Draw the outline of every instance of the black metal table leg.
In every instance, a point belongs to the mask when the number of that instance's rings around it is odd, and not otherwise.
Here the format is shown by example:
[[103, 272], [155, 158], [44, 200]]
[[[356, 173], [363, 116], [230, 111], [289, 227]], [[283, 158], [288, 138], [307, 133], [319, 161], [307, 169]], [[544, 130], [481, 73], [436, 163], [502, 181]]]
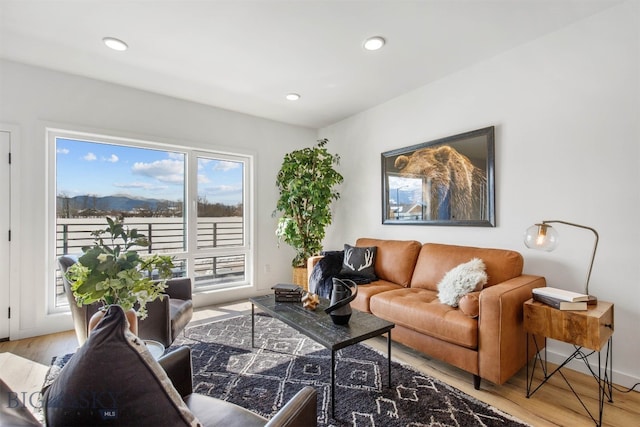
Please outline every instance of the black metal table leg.
[[331, 410], [332, 418], [335, 418], [335, 351], [332, 350], [331, 353]]
[[[583, 408], [595, 424], [598, 427], [602, 426], [602, 422], [605, 398], [609, 397], [609, 402], [613, 402], [612, 395], [613, 386], [612, 381], [612, 337], [609, 337], [606, 346], [604, 367], [602, 366], [601, 357], [601, 351], [593, 350], [589, 353], [585, 353], [582, 347], [574, 345], [574, 352], [570, 355], [552, 371], [547, 370], [547, 349], [546, 344], [544, 350], [544, 364], [540, 357], [540, 348], [534, 335], [533, 340], [537, 351], [534, 357], [533, 367], [530, 373], [527, 360], [527, 390], [526, 397], [529, 398], [553, 376], [557, 373], [560, 375]], [[592, 376], [598, 385], [598, 412], [597, 417], [590, 411], [585, 402], [570, 383], [567, 377], [563, 374], [562, 369], [573, 360], [582, 360], [590, 371]], [[534, 374], [536, 369], [536, 363], [539, 363], [543, 371], [543, 378], [535, 388], [531, 390], [534, 378]], [[597, 371], [591, 370], [587, 356], [597, 352], [598, 364]]]
[[389, 331], [388, 334], [387, 338], [388, 360], [388, 386], [390, 389], [391, 385], [391, 331]]

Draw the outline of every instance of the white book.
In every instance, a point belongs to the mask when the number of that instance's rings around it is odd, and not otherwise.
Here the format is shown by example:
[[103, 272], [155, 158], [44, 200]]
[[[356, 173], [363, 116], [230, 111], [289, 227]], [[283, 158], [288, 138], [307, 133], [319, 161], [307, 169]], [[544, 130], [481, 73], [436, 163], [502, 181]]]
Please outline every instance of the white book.
[[588, 295], [562, 289], [550, 287], [542, 287], [538, 288], [534, 288], [532, 292], [535, 294], [542, 295], [558, 299], [564, 301], [575, 302], [584, 301], [588, 301], [589, 297]]

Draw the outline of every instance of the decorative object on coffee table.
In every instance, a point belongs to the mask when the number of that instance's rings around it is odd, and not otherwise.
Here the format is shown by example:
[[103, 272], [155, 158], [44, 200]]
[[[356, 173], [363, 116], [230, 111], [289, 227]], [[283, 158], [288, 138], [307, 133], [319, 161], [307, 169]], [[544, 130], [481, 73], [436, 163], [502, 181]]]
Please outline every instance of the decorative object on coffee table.
[[357, 295], [358, 288], [356, 283], [349, 279], [341, 279], [333, 277], [333, 288], [331, 298], [331, 305], [325, 309], [325, 312], [330, 315], [333, 322], [338, 325], [344, 325], [348, 323], [352, 313], [351, 307], [349, 303], [354, 300]]
[[320, 302], [319, 295], [311, 293], [312, 292], [306, 292], [302, 298], [303, 307], [310, 310], [315, 310], [319, 304]]
[[306, 262], [310, 256], [319, 254], [321, 250], [326, 228], [332, 221], [331, 202], [340, 198], [340, 194], [334, 188], [343, 181], [343, 176], [335, 170], [334, 166], [339, 164], [339, 155], [330, 154], [325, 147], [328, 139], [321, 139], [316, 146], [293, 151], [285, 155], [276, 180], [280, 195], [273, 216], [281, 212], [276, 231], [277, 238], [294, 248], [296, 254], [292, 262], [292, 267], [304, 270], [293, 277], [295, 283], [307, 288], [307, 279]]
[[271, 287], [273, 288], [276, 301], [281, 302], [301, 302], [302, 297], [304, 292], [300, 286], [293, 284], [278, 284]]

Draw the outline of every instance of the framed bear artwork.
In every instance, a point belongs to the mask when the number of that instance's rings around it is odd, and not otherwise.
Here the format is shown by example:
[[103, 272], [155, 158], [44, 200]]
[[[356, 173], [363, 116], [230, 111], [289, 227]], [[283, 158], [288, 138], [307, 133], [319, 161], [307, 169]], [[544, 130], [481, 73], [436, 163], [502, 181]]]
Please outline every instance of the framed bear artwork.
[[468, 226], [495, 227], [494, 152], [495, 130], [493, 126], [382, 153], [382, 224]]

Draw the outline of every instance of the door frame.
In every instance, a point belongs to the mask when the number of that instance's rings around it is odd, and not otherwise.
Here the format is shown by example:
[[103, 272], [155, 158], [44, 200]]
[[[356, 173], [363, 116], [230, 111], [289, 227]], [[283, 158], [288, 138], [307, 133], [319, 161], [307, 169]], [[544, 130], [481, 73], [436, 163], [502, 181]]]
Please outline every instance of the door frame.
[[18, 125], [0, 122], [0, 130], [10, 134], [10, 151], [11, 155], [10, 180], [10, 216], [11, 242], [9, 246], [9, 304], [11, 308], [11, 317], [9, 320], [9, 340], [13, 340], [19, 338], [20, 316], [20, 306], [21, 302], [20, 297], [20, 220], [19, 209], [20, 201], [18, 196], [19, 182], [18, 165], [21, 158], [19, 154], [21, 138], [21, 131]]

